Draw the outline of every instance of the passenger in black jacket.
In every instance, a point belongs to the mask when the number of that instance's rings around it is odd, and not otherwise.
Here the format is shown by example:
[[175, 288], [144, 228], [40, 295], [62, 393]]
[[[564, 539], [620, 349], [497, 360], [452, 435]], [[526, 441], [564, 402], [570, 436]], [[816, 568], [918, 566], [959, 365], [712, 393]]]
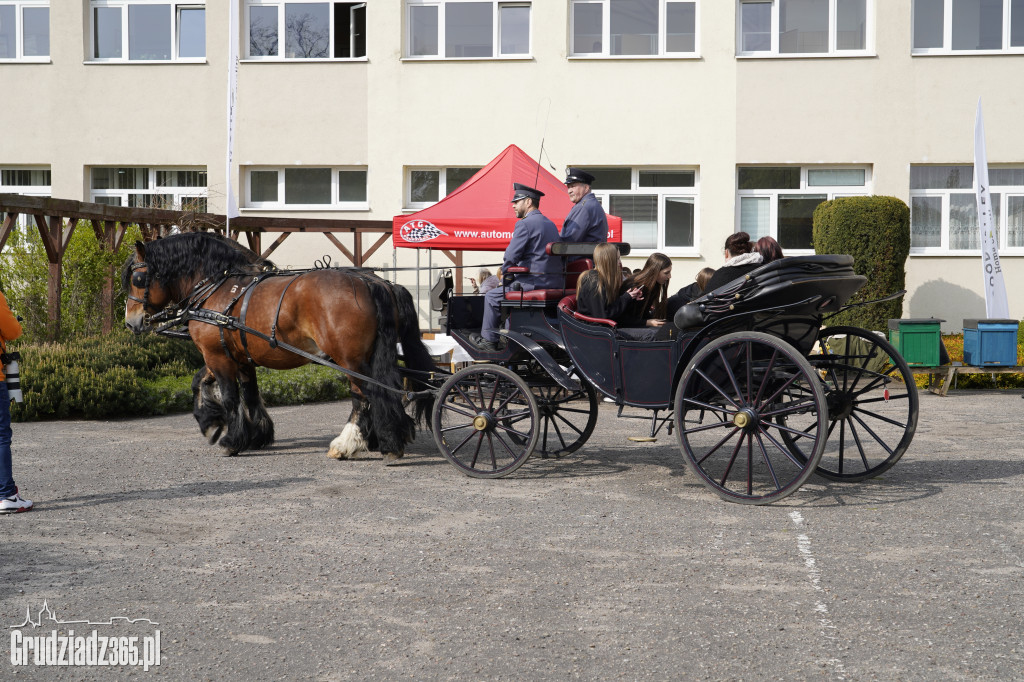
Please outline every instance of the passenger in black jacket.
[[731, 235], [726, 239], [724, 255], [726, 260], [722, 267], [717, 269], [707, 285], [707, 292], [710, 292], [740, 277], [762, 265], [763, 259], [761, 253], [753, 252], [749, 234], [741, 231]]
[[676, 311], [684, 305], [702, 296], [707, 290], [707, 285], [711, 278], [715, 272], [714, 268], [706, 267], [698, 272], [693, 283], [680, 289], [677, 293], [668, 299], [666, 309], [666, 319], [673, 320]]
[[593, 257], [596, 268], [583, 273], [578, 282], [577, 291], [577, 311], [581, 314], [589, 317], [612, 320], [618, 322], [631, 302], [642, 295], [642, 288], [636, 287], [622, 290], [623, 280], [620, 255], [617, 247], [612, 244], [603, 243], [596, 245]]

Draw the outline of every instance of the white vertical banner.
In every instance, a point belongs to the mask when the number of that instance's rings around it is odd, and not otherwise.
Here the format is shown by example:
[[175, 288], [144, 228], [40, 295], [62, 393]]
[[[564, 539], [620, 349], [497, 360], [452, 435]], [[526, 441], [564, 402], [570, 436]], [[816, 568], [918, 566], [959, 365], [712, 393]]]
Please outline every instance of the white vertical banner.
[[1008, 300], [998, 252], [998, 244], [990, 194], [984, 126], [980, 97], [979, 96], [975, 128], [975, 145], [974, 174], [977, 205], [987, 318], [1009, 318]]
[[227, 114], [227, 142], [225, 175], [226, 179], [226, 232], [229, 231], [230, 219], [239, 215], [238, 205], [233, 187], [232, 177], [233, 173], [232, 169], [236, 107], [237, 76], [239, 60], [239, 25], [238, 0], [229, 0], [229, 36]]

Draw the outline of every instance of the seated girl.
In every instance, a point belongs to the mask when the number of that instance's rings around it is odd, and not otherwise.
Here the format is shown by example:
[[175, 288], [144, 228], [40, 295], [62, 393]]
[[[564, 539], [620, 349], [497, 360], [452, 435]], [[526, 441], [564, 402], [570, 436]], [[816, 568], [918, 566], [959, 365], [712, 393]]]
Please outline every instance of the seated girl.
[[648, 258], [642, 270], [628, 279], [622, 286], [622, 291], [632, 291], [639, 287], [641, 294], [629, 302], [621, 318], [617, 320], [620, 325], [620, 334], [625, 337], [640, 340], [654, 340], [663, 336], [667, 338], [668, 330], [666, 326], [667, 288], [671, 277], [672, 261], [662, 253], [653, 253]]
[[642, 289], [638, 287], [622, 291], [623, 275], [619, 251], [613, 244], [601, 243], [595, 247], [593, 257], [595, 268], [582, 273], [577, 285], [577, 311], [581, 314], [589, 317], [619, 321], [629, 304], [636, 298], [642, 295]]

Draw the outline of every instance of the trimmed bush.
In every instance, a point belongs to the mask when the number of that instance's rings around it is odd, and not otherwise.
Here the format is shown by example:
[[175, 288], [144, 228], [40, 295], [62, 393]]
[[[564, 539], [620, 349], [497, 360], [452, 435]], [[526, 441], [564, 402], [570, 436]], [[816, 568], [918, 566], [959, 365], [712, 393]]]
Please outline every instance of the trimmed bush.
[[[865, 286], [850, 299], [850, 304], [882, 298], [905, 288], [906, 271], [905, 266], [910, 247], [910, 209], [900, 198], [884, 196], [865, 196], [861, 197], [844, 197], [824, 202], [815, 209], [813, 216], [813, 245], [817, 254], [847, 254], [855, 257], [854, 271], [868, 278]], [[839, 314], [827, 321], [828, 325], [849, 325], [877, 331], [886, 331], [888, 320], [902, 318], [902, 298], [891, 301], [856, 308]]]
[[[70, 418], [100, 419], [159, 415], [192, 410], [191, 382], [195, 371], [204, 365], [202, 356], [191, 342], [151, 334], [135, 335], [119, 329], [110, 335], [54, 344], [16, 344], [22, 356], [21, 373], [24, 403], [12, 403], [12, 419], [18, 422]], [[348, 379], [325, 367], [307, 366], [295, 370], [279, 371], [258, 368], [257, 375], [264, 401], [271, 406], [342, 399], [349, 396]]]

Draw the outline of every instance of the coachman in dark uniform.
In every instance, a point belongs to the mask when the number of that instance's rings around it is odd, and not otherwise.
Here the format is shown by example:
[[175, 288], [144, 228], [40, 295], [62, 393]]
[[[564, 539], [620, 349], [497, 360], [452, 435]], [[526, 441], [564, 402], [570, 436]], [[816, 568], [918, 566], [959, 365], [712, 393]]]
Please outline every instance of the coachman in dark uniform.
[[565, 219], [560, 240], [568, 242], [607, 242], [608, 230], [607, 216], [600, 203], [591, 191], [591, 185], [595, 179], [593, 175], [577, 168], [568, 168], [565, 182], [570, 200], [575, 204]]
[[[563, 283], [561, 259], [547, 254], [545, 250], [548, 243], [559, 241], [559, 233], [554, 223], [539, 211], [540, 198], [545, 194], [529, 186], [515, 183], [512, 201], [516, 215], [520, 220], [516, 223], [511, 241], [504, 253], [502, 269], [503, 276], [512, 266], [526, 266], [530, 273], [515, 277], [515, 288], [525, 290], [531, 290], [539, 288], [560, 288]], [[500, 303], [505, 293], [505, 287], [498, 287], [486, 293], [481, 335], [472, 335], [471, 339], [482, 350], [492, 351], [500, 349], [502, 341], [497, 333], [500, 316]]]

